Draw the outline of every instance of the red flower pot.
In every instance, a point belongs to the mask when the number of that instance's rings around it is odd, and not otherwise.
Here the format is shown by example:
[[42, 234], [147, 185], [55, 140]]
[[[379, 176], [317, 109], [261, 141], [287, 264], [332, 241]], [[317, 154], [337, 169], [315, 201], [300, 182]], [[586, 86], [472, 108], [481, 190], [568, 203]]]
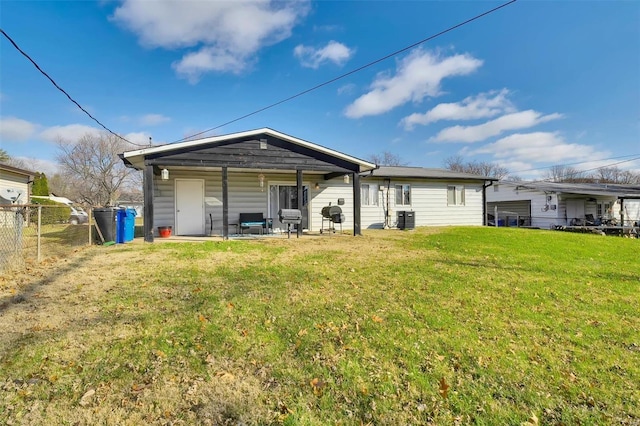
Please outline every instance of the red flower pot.
[[172, 228], [171, 226], [161, 226], [159, 227], [158, 228], [159, 236], [163, 238], [167, 238], [171, 236], [171, 232]]

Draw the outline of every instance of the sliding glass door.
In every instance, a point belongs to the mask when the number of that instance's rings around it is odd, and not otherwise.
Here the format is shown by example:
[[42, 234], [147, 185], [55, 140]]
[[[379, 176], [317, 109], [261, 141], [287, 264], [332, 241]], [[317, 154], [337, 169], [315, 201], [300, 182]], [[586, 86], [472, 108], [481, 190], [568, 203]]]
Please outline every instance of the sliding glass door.
[[[295, 185], [281, 185], [271, 184], [269, 187], [269, 209], [270, 217], [273, 218], [273, 225], [274, 229], [286, 230], [288, 227], [280, 222], [278, 216], [278, 211], [281, 209], [296, 209], [298, 204], [297, 189]], [[308, 199], [309, 189], [308, 185], [303, 185], [303, 195], [301, 211], [302, 215], [302, 229], [308, 229]]]

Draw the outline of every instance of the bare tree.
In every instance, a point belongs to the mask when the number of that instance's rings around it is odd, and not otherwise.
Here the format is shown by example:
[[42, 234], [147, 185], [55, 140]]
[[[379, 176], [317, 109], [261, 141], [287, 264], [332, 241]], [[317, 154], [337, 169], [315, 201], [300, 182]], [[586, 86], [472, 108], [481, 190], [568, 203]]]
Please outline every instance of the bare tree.
[[590, 183], [594, 181], [593, 177], [588, 174], [573, 167], [564, 165], [554, 165], [549, 168], [545, 174], [545, 179], [554, 182], [581, 183]]
[[388, 151], [385, 151], [380, 154], [373, 154], [368, 157], [368, 160], [373, 163], [380, 166], [406, 166], [408, 163], [402, 160], [399, 156]]
[[594, 178], [597, 182], [602, 183], [627, 184], [640, 184], [640, 174], [638, 174], [628, 170], [622, 170], [615, 166], [610, 167], [604, 167], [597, 169], [594, 174]]
[[494, 177], [501, 179], [510, 174], [507, 168], [490, 162], [470, 161], [466, 161], [459, 155], [446, 158], [444, 162], [445, 168], [452, 171], [467, 173], [483, 176]]
[[67, 196], [70, 198], [77, 198], [71, 195], [71, 187], [69, 183], [69, 178], [60, 173], [55, 173], [49, 180], [49, 188], [50, 192], [56, 195], [61, 196]]
[[57, 158], [63, 174], [67, 180], [73, 192], [73, 197], [78, 201], [96, 206], [106, 206], [113, 205], [119, 194], [120, 189], [132, 173], [132, 169], [126, 168], [124, 164], [118, 155], [129, 148], [128, 143], [115, 136], [107, 133], [103, 133], [98, 136], [87, 134], [74, 143], [68, 143], [64, 141], [58, 142], [59, 153]]
[[4, 164], [18, 168], [25, 169], [25, 170], [29, 169], [27, 164], [24, 160], [13, 157], [4, 149], [0, 149], [0, 163], [4, 163]]

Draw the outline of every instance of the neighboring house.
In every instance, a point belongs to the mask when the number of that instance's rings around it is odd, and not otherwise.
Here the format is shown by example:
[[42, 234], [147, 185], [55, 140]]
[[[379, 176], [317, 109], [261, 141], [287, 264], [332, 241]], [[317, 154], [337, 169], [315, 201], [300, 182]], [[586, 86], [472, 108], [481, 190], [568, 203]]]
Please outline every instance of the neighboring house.
[[9, 226], [13, 226], [16, 219], [16, 215], [13, 209], [9, 210], [5, 207], [8, 205], [25, 204], [29, 204], [30, 196], [30, 186], [36, 173], [4, 164], [0, 164], [0, 209], [0, 225], [4, 227]]
[[256, 130], [206, 138], [125, 152], [121, 156], [125, 165], [144, 171], [144, 233], [146, 241], [153, 241], [158, 226], [172, 226], [175, 235], [195, 235], [218, 234], [228, 238], [230, 228], [235, 231], [241, 213], [261, 213], [266, 218], [273, 218], [273, 230], [285, 230], [286, 226], [278, 221], [278, 210], [298, 208], [302, 211], [302, 225], [297, 230], [321, 231], [326, 225], [322, 207], [339, 206], [345, 219], [339, 226], [359, 236], [362, 228], [379, 228], [396, 225], [397, 211], [414, 211], [416, 225], [483, 225], [484, 187], [496, 179], [441, 170], [404, 167], [378, 167], [373, 163], [267, 128]]
[[497, 209], [498, 217], [494, 219], [501, 225], [513, 226], [520, 225], [542, 228], [551, 228], [558, 226], [605, 224], [623, 224], [629, 227], [640, 220], [640, 186], [611, 184], [563, 183], [541, 182], [515, 182], [499, 181], [487, 190], [487, 210], [492, 219]]
[[30, 182], [31, 184], [36, 173], [4, 164], [0, 164], [0, 204], [28, 204], [30, 197]]

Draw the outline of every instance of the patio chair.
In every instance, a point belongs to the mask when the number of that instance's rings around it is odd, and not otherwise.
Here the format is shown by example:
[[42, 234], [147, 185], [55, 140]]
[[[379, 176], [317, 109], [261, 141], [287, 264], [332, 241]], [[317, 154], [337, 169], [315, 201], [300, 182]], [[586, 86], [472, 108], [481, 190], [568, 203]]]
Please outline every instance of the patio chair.
[[588, 226], [594, 226], [596, 225], [594, 217], [592, 214], [586, 214], [585, 217], [585, 225]]

